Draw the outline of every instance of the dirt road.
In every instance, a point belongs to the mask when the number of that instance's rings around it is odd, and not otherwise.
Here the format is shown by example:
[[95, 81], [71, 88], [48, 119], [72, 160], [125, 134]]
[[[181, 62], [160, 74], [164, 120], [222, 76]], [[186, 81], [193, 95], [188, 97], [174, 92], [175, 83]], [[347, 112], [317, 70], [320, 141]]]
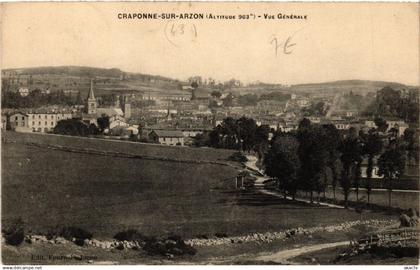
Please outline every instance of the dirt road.
[[255, 260], [259, 261], [272, 262], [284, 264], [293, 264], [293, 258], [301, 255], [307, 253], [318, 251], [324, 249], [336, 247], [349, 245], [351, 241], [341, 241], [343, 242], [338, 242], [314, 245], [301, 247], [299, 248], [280, 251], [269, 255], [258, 256]]

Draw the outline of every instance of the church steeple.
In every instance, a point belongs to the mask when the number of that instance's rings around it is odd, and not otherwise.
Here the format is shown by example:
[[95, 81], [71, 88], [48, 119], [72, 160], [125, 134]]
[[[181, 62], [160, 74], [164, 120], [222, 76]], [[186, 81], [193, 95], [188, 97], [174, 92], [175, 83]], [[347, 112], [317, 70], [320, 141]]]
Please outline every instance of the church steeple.
[[90, 91], [89, 94], [88, 99], [95, 99], [93, 89], [93, 79], [91, 79], [90, 87]]
[[87, 113], [90, 114], [96, 114], [96, 110], [97, 104], [96, 100], [94, 96], [93, 85], [93, 79], [91, 79], [90, 89], [88, 98], [87, 103]]

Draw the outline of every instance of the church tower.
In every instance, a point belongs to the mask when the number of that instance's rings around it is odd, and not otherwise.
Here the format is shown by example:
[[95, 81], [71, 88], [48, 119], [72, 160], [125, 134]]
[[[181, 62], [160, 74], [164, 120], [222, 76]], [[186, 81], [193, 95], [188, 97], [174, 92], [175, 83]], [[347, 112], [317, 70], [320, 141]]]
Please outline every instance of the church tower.
[[90, 91], [89, 94], [87, 102], [87, 113], [90, 114], [96, 114], [97, 112], [97, 102], [94, 96], [93, 87], [93, 79], [91, 79]]

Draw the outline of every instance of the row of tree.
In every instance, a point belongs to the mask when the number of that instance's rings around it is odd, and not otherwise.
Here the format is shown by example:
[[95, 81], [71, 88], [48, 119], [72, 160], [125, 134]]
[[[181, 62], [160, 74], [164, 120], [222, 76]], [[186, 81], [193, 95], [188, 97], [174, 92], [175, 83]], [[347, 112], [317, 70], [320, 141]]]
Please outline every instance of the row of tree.
[[[237, 101], [238, 105], [243, 106], [256, 106], [259, 101], [266, 100], [272, 100], [277, 101], [284, 102], [290, 99], [291, 95], [279, 92], [271, 92], [269, 93], [263, 94], [259, 96], [255, 94], [249, 94], [241, 95], [237, 97]], [[223, 105], [224, 107], [228, 107], [233, 106], [233, 101], [235, 98], [232, 93], [230, 93], [221, 101], [223, 101]], [[210, 93], [213, 98], [220, 99], [222, 95], [220, 91], [215, 90]], [[211, 107], [218, 107], [217, 103], [213, 102], [214, 103], [210, 103]]]
[[325, 192], [328, 186], [332, 186], [335, 195], [336, 188], [339, 184], [343, 193], [346, 207], [351, 189], [355, 188], [357, 201], [360, 189], [362, 160], [367, 159], [366, 178], [367, 199], [369, 204], [372, 190], [371, 181], [376, 158], [376, 165], [379, 169], [379, 174], [388, 182], [389, 196], [389, 206], [391, 202], [392, 183], [403, 175], [406, 159], [418, 159], [418, 141], [414, 130], [408, 128], [402, 137], [394, 136], [381, 137], [376, 129], [371, 129], [367, 133], [361, 132], [357, 133], [355, 129], [351, 129], [345, 134], [340, 133], [333, 125], [312, 125], [309, 120], [303, 119], [300, 123], [297, 131], [290, 133], [277, 133], [271, 141], [267, 153], [264, 158], [266, 173], [276, 179], [279, 187], [283, 190], [285, 195], [289, 194], [294, 197], [298, 190], [309, 192], [312, 203], [314, 193], [318, 193], [318, 201], [321, 193]]
[[35, 108], [52, 104], [57, 105], [66, 105], [70, 106], [75, 105], [79, 105], [83, 103], [81, 96], [80, 91], [75, 95], [69, 95], [65, 94], [62, 90], [47, 94], [43, 94], [39, 88], [30, 92], [28, 96], [21, 96], [19, 93], [10, 91], [2, 91], [2, 95], [1, 106], [4, 108]]
[[379, 115], [389, 117], [395, 117], [403, 119], [407, 122], [411, 123], [418, 124], [419, 118], [419, 106], [418, 102], [419, 96], [419, 89], [412, 89], [405, 91], [408, 93], [404, 93], [400, 90], [393, 89], [393, 88], [388, 86], [383, 88], [376, 93], [376, 99], [364, 110], [363, 114], [372, 116], [373, 115]]
[[211, 131], [208, 136], [208, 145], [217, 148], [236, 149], [244, 151], [254, 151], [261, 153], [265, 150], [268, 144], [268, 140], [270, 131], [270, 127], [266, 125], [257, 126], [255, 120], [251, 118], [243, 117], [236, 119], [228, 117], [223, 120], [223, 122]]

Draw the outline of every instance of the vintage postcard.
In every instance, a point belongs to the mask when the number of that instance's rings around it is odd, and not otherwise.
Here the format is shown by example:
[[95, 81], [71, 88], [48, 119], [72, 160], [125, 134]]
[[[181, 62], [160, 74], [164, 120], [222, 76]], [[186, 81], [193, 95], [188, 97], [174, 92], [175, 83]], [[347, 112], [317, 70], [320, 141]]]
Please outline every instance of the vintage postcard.
[[0, 4], [1, 110], [1, 261], [4, 266], [91, 265], [406, 265], [397, 269], [418, 269], [419, 256], [419, 3], [137, 2], [22, 2]]

